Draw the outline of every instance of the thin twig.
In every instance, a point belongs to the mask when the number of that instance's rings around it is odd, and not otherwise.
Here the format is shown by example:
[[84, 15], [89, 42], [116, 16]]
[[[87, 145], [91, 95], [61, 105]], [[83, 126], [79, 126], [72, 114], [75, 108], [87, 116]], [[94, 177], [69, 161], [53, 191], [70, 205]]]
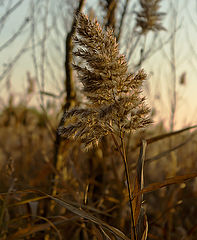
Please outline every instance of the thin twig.
[[126, 0], [125, 3], [124, 8], [122, 13], [120, 22], [119, 29], [117, 37], [117, 40], [118, 42], [121, 36], [123, 25], [123, 24], [125, 17], [127, 9], [129, 4], [129, 0]]

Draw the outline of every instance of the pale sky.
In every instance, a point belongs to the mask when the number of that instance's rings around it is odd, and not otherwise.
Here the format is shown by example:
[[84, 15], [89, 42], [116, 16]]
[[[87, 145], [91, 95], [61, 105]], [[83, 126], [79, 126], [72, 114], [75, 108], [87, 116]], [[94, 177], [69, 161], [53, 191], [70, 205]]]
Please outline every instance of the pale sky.
[[[196, 124], [197, 96], [196, 92], [197, 86], [197, 50], [196, 46], [197, 32], [197, 2], [193, 0], [173, 0], [174, 4], [178, 2], [177, 28], [175, 44], [175, 53], [177, 80], [177, 127], [188, 124]], [[16, 57], [19, 51], [23, 46], [31, 34], [32, 29], [27, 21], [25, 28], [24, 26], [22, 37], [17, 38], [8, 48], [1, 50], [2, 47], [24, 22], [24, 17], [30, 17], [32, 13], [32, 6], [30, 7], [32, 1], [35, 5], [38, 0], [24, 0], [21, 6], [6, 20], [4, 28], [1, 29], [2, 24], [0, 24], [0, 82], [1, 86], [0, 93], [1, 97], [5, 100], [8, 94], [6, 88], [6, 80], [9, 76], [11, 83], [13, 92], [22, 93], [27, 85], [26, 79], [26, 73], [30, 72], [33, 78], [35, 75], [35, 66], [33, 61], [32, 42], [31, 37], [25, 46], [26, 51], [16, 63], [10, 72], [3, 74], [6, 69], [8, 64]], [[49, 9], [58, 15], [54, 19], [48, 18], [47, 23], [50, 38], [47, 36], [45, 48], [50, 52], [48, 61], [52, 66], [49, 72], [47, 62], [44, 69], [46, 73], [44, 86], [46, 91], [50, 91], [57, 95], [63, 89], [64, 71], [64, 39], [65, 33], [64, 29], [70, 26], [72, 11], [69, 9], [69, 14], [65, 15], [68, 6], [62, 1], [56, 1], [57, 4], [52, 4]], [[150, 84], [151, 100], [153, 105], [157, 106], [159, 119], [163, 119], [169, 116], [169, 100], [167, 96], [168, 89], [170, 88], [171, 73], [169, 60], [171, 56], [170, 42], [145, 62], [142, 66], [151, 76], [149, 80]], [[43, 29], [44, 25], [41, 23], [45, 13], [42, 10], [47, 2], [46, 0], [41, 0], [39, 13], [34, 17], [39, 24], [38, 32], [36, 32], [36, 40], [42, 37]], [[159, 37], [161, 41], [165, 41], [169, 37], [172, 30], [172, 17], [168, 14], [163, 23], [167, 31], [160, 34]], [[171, 0], [163, 0], [161, 11], [165, 12], [169, 12], [169, 4]], [[183, 72], [186, 72], [186, 86], [179, 85], [179, 78]], [[40, 66], [42, 59], [42, 47], [36, 49], [36, 56], [39, 60], [37, 64]], [[5, 11], [5, 1], [0, 1], [0, 19]], [[95, 15], [99, 15], [94, 1], [88, 0], [88, 6], [92, 5], [95, 10]], [[57, 21], [58, 32], [54, 31], [53, 27], [54, 21]], [[39, 72], [39, 82], [42, 83], [42, 72]], [[37, 96], [34, 100], [34, 104], [38, 99], [39, 95], [37, 91]], [[135, 58], [131, 60], [135, 63]], [[184, 119], [184, 124], [180, 124]], [[13, 5], [17, 1], [14, 0]], [[61, 8], [61, 12], [57, 11]]]

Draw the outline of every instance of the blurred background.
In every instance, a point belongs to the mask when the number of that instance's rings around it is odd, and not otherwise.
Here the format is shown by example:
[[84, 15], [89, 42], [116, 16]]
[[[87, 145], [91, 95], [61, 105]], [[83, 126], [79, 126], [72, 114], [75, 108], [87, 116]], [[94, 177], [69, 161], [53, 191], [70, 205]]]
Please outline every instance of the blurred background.
[[[197, 50], [196, 46], [197, 32], [197, 2], [193, 0], [78, 0], [74, 1], [70, 0], [0, 0], [0, 172], [0, 239], [105, 239], [102, 231], [94, 223], [72, 213], [46, 199], [36, 199], [38, 195], [26, 190], [35, 189], [51, 194], [59, 194], [65, 201], [69, 201], [91, 213], [129, 235], [129, 208], [127, 202], [124, 170], [116, 148], [108, 137], [104, 138], [99, 148], [85, 153], [80, 142], [70, 140], [63, 141], [56, 131], [61, 122], [63, 112], [75, 106], [79, 106], [83, 101], [80, 84], [77, 79], [77, 75], [72, 69], [72, 51], [75, 46], [72, 43], [72, 38], [75, 34], [75, 12], [84, 12], [92, 19], [97, 18], [101, 26], [112, 28], [119, 44], [120, 52], [126, 56], [131, 73], [143, 68], [148, 75], [148, 79], [144, 84], [144, 91], [151, 110], [153, 123], [148, 129], [127, 135], [127, 154], [131, 175], [135, 175], [135, 166], [139, 153], [139, 143], [142, 138], [151, 139], [158, 136], [147, 148], [144, 173], [145, 177], [145, 185], [161, 182], [166, 178], [189, 174], [197, 171], [196, 144], [197, 90]], [[185, 183], [181, 183], [159, 189], [154, 192], [145, 194], [144, 208], [146, 209], [149, 225], [148, 239], [197, 239], [197, 200], [197, 178]], [[116, 238], [108, 233], [111, 240]]]

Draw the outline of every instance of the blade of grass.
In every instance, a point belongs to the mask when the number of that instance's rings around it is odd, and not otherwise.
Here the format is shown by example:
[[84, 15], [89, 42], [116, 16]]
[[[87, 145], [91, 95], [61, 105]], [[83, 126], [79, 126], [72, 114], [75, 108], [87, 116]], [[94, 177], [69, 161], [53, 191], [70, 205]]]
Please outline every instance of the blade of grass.
[[176, 149], [180, 148], [186, 144], [191, 141], [191, 140], [194, 136], [196, 134], [194, 134], [191, 136], [183, 142], [180, 144], [161, 153], [158, 154], [153, 157], [149, 158], [145, 160], [145, 163], [148, 162], [150, 163], [151, 162], [159, 159], [173, 151], [178, 150]]
[[[147, 144], [145, 140], [143, 140], [141, 145], [139, 158], [137, 163], [136, 176], [135, 180], [134, 185], [133, 195], [135, 196], [143, 187], [143, 171], [145, 155], [145, 152]], [[139, 195], [135, 197], [132, 202], [134, 213], [134, 215], [135, 227], [136, 225], [137, 224], [140, 212], [142, 200], [142, 195]]]
[[164, 187], [174, 184], [176, 184], [184, 182], [187, 180], [197, 177], [197, 172], [193, 173], [192, 173], [179, 176], [172, 177], [167, 179], [162, 182], [155, 183], [151, 184], [144, 188], [135, 195], [133, 196], [135, 197], [141, 194], [148, 193], [152, 192]]
[[182, 130], [175, 131], [168, 133], [157, 136], [154, 137], [146, 140], [148, 145], [149, 144], [150, 144], [163, 139], [166, 138], [179, 134], [192, 129], [197, 128], [197, 125], [193, 125], [195, 126], [191, 126], [186, 128], [180, 129]]
[[142, 144], [141, 145], [139, 158], [137, 164], [136, 172], [136, 176], [134, 184], [134, 188], [133, 195], [135, 196], [132, 202], [133, 209], [134, 213], [134, 217], [135, 225], [137, 236], [140, 240], [146, 240], [147, 236], [148, 228], [148, 224], [146, 215], [144, 209], [142, 208], [142, 204], [143, 196], [141, 195], [136, 195], [137, 193], [142, 190], [143, 186], [143, 171], [145, 156], [145, 154], [147, 143], [145, 140], [142, 140]]
[[[67, 201], [67, 203], [73, 205], [73, 206], [83, 208], [97, 213], [100, 214], [110, 217], [112, 217], [111, 215], [107, 213], [97, 209], [93, 207], [82, 204], [76, 203], [78, 202], [73, 202]], [[6, 207], [12, 207], [26, 204], [32, 202], [37, 201], [41, 201], [39, 200], [50, 198], [49, 196], [42, 196], [40, 197], [31, 198], [26, 200], [25, 200], [15, 203], [9, 205]], [[31, 190], [30, 191], [31, 193]]]
[[[156, 155], [150, 158], [145, 159], [145, 164], [159, 159], [163, 157], [171, 152], [176, 150], [182, 147], [186, 144], [190, 142], [195, 135], [196, 134], [192, 134], [190, 137], [180, 144], [175, 146], [176, 147], [171, 148]], [[131, 170], [134, 170], [136, 168], [136, 164], [133, 164]]]
[[74, 206], [66, 201], [67, 200], [62, 200], [56, 197], [54, 197], [43, 192], [38, 190], [34, 190], [33, 189], [29, 190], [19, 191], [22, 193], [26, 192], [31, 193], [35, 193], [40, 194], [46, 196], [65, 208], [79, 216], [86, 219], [91, 221], [100, 226], [101, 226], [109, 231], [113, 234], [120, 239], [127, 240], [129, 240], [129, 238], [122, 232], [118, 229], [97, 218], [91, 214], [86, 212], [86, 211], [79, 209]]
[[100, 226], [101, 226], [106, 229], [112, 233], [116, 236], [122, 239], [127, 240], [128, 240], [128, 237], [126, 235], [116, 228], [97, 218], [91, 214], [86, 212], [83, 210], [79, 209], [75, 207], [70, 204], [69, 204], [64, 200], [62, 200], [58, 198], [54, 197], [50, 195], [46, 195], [60, 205], [72, 212], [80, 216], [81, 217], [91, 221]]
[[26, 204], [30, 202], [33, 202], [48, 198], [50, 197], [47, 196], [40, 196], [42, 197], [38, 197], [25, 200], [15, 203], [8, 205], [8, 207], [11, 207], [18, 206]]
[[24, 238], [29, 236], [35, 233], [45, 230], [49, 229], [49, 227], [52, 227], [57, 233], [59, 239], [62, 240], [62, 237], [59, 231], [55, 225], [56, 225], [60, 224], [64, 222], [64, 220], [60, 220], [53, 222], [46, 218], [40, 216], [36, 216], [43, 220], [44, 220], [48, 223], [33, 225], [32, 227], [31, 225], [25, 228], [22, 228], [20, 229], [16, 232], [8, 237], [9, 240], [14, 240]]
[[[192, 129], [197, 128], [197, 125], [193, 125], [195, 126], [189, 126], [191, 127], [184, 128], [180, 130], [175, 131], [168, 133], [163, 134], [147, 139], [146, 138], [147, 144], [150, 144], [166, 138], [177, 135], [178, 134], [179, 134]], [[140, 141], [132, 150], [134, 150], [139, 147], [140, 147], [141, 143]]]

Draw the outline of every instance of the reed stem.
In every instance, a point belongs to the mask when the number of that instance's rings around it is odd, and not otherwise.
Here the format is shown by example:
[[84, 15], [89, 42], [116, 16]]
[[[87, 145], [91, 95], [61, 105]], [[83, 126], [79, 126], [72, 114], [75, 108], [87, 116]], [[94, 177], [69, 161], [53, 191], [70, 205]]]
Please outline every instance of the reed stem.
[[132, 204], [132, 199], [131, 192], [130, 181], [128, 165], [127, 160], [125, 148], [124, 140], [122, 136], [122, 133], [120, 137], [121, 143], [121, 149], [114, 135], [112, 133], [112, 137], [115, 144], [118, 149], [124, 163], [125, 172], [126, 178], [127, 186], [129, 197], [130, 210], [131, 218], [131, 230], [133, 230], [134, 238], [134, 240], [137, 240], [135, 226], [134, 220], [134, 216]]

